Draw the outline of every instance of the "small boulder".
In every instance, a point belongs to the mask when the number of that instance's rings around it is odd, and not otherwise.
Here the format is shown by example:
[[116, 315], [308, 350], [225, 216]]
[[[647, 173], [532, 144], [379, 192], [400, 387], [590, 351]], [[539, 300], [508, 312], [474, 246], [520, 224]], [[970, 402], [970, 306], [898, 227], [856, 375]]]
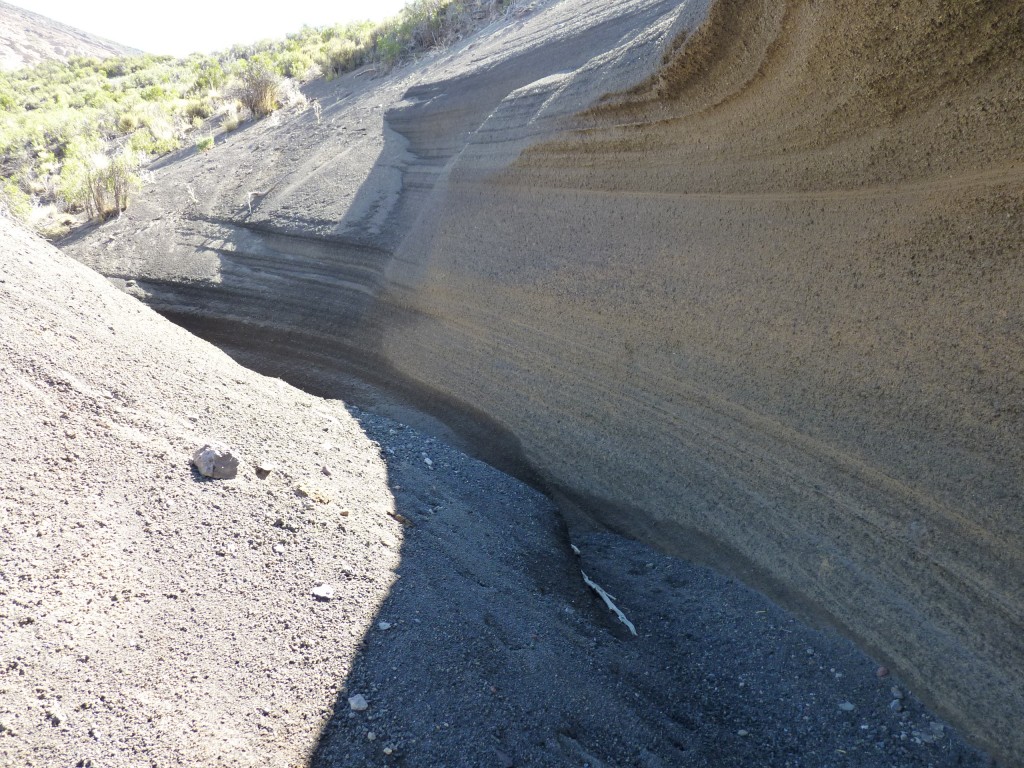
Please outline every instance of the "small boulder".
[[236, 477], [239, 463], [238, 459], [228, 447], [218, 443], [207, 443], [198, 448], [193, 455], [192, 461], [201, 475], [215, 479], [231, 479]]

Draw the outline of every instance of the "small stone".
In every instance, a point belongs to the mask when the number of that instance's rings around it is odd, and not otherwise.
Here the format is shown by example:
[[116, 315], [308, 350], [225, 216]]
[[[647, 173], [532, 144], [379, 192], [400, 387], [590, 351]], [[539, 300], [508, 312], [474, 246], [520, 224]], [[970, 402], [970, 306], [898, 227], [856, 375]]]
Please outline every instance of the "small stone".
[[365, 711], [368, 707], [368, 702], [362, 694], [356, 694], [348, 699], [350, 707], [353, 712], [360, 712]]
[[312, 501], [321, 504], [329, 504], [331, 500], [330, 496], [320, 489], [304, 484], [300, 484], [294, 489], [297, 496], [304, 498], [308, 498]]
[[883, 666], [879, 666], [876, 670], [876, 675], [879, 679], [887, 677], [889, 675], [889, 671], [887, 667]]
[[285, 546], [280, 543], [273, 545], [273, 552], [277, 554], [283, 554], [285, 551]]
[[70, 439], [75, 439], [77, 436], [76, 432], [72, 430], [69, 430], [65, 431], [65, 436]]
[[892, 698], [901, 700], [904, 698], [904, 694], [900, 688], [894, 686], [891, 689], [891, 695], [894, 697]]
[[847, 712], [851, 712], [855, 710], [855, 705], [849, 702], [843, 702], [838, 705], [840, 710]]
[[335, 590], [334, 587], [328, 584], [322, 584], [312, 589], [311, 595], [318, 600], [325, 601], [329, 601], [333, 599], [335, 594]]
[[321, 472], [324, 476], [328, 477], [332, 477], [332, 473], [330, 469], [326, 466], [322, 466], [321, 468]]
[[901, 712], [903, 708], [903, 705], [901, 701], [895, 698], [889, 705], [891, 710], [895, 712]]
[[368, 741], [372, 741], [371, 742], [376, 740], [376, 734], [372, 731], [371, 731], [367, 733], [367, 737]]
[[737, 735], [741, 737], [745, 737], [749, 735], [749, 731], [745, 730], [746, 729], [742, 729], [737, 731]]
[[380, 630], [386, 631], [393, 627], [391, 623], [384, 621], [377, 623]]
[[423, 460], [425, 464], [428, 468], [432, 468], [433, 466], [433, 461], [428, 457], [424, 455]]
[[389, 756], [393, 754], [394, 750], [390, 747], [386, 747], [382, 750], [384, 754]]
[[273, 472], [278, 471], [279, 466], [276, 462], [270, 461], [265, 461], [261, 460], [255, 464], [255, 471], [259, 479], [265, 479]]
[[238, 460], [228, 447], [215, 443], [207, 443], [198, 448], [193, 455], [192, 461], [201, 475], [215, 479], [233, 479], [237, 474]]

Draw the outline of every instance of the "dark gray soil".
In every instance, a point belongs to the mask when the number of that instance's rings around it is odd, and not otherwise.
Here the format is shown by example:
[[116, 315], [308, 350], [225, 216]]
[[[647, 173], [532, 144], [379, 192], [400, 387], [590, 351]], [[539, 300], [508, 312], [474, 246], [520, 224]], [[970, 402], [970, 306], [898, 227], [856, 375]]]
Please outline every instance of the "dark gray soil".
[[[356, 412], [365, 431], [382, 446], [397, 509], [408, 521], [397, 581], [364, 641], [311, 765], [317, 768], [363, 765], [454, 766], [759, 766], [983, 766], [988, 759], [967, 746], [869, 658], [832, 632], [814, 630], [737, 582], [608, 533], [581, 533], [572, 540], [582, 554], [577, 557], [550, 501], [507, 476], [411, 429], [373, 414]], [[611, 594], [638, 631], [636, 638], [582, 581], [580, 568]], [[370, 703], [365, 712], [353, 712], [347, 699], [359, 693]]]

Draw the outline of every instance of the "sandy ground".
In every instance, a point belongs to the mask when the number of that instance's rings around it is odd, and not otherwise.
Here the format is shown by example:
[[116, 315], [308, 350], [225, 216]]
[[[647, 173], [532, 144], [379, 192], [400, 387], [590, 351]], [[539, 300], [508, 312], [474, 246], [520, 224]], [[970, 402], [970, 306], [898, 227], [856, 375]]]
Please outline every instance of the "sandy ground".
[[[354, 765], [547, 766], [950, 766], [987, 764], [870, 660], [837, 636], [807, 627], [738, 583], [606, 533], [577, 534], [578, 558], [552, 503], [519, 482], [401, 423], [311, 396], [242, 368], [40, 241], [0, 221], [0, 376], [0, 468], [0, 595], [0, 764], [14, 766], [350, 766]], [[225, 442], [243, 458], [235, 480], [204, 479], [189, 465], [193, 449], [207, 438]], [[611, 593], [638, 633], [634, 637], [582, 581], [581, 568]], [[317, 600], [312, 589], [333, 586], [332, 600]], [[360, 694], [369, 706], [356, 713], [348, 698]], [[278, 464], [264, 480], [254, 470], [267, 462]]]

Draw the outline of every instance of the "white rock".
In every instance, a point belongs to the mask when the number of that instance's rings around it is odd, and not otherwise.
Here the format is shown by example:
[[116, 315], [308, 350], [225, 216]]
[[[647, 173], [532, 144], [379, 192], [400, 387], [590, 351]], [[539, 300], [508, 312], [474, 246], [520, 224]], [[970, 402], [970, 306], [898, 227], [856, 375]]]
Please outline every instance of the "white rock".
[[855, 705], [849, 702], [843, 702], [838, 705], [840, 710], [847, 712], [851, 712], [855, 709]]
[[356, 694], [348, 699], [351, 710], [355, 712], [360, 712], [365, 711], [368, 707], [368, 702], [362, 694]]
[[258, 476], [262, 479], [266, 479], [271, 473], [279, 470], [279, 466], [276, 462], [267, 460], [260, 460], [255, 465], [255, 470]]
[[385, 631], [389, 630], [392, 626], [391, 622], [382, 621], [378, 623], [378, 628]]
[[328, 601], [334, 599], [335, 591], [334, 587], [328, 584], [322, 584], [312, 589], [311, 594], [316, 599]]
[[233, 479], [236, 475], [239, 462], [237, 458], [228, 447], [217, 443], [208, 443], [203, 445], [194, 452], [192, 462], [202, 475], [215, 479]]

